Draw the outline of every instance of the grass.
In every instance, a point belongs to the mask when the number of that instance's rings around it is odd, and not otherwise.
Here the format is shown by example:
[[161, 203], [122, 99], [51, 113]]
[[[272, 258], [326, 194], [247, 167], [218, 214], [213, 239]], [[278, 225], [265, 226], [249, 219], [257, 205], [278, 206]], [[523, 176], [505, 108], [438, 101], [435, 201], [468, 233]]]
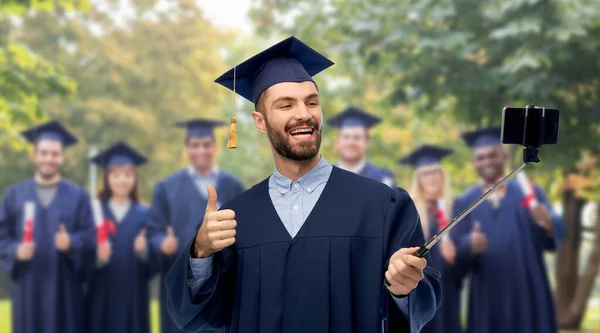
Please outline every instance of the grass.
[[[584, 319], [583, 327], [581, 331], [561, 331], [561, 333], [567, 333], [598, 332], [598, 328], [600, 327], [600, 307], [591, 307], [587, 309]], [[0, 300], [0, 332], [7, 333], [11, 332], [11, 316], [10, 301], [6, 300]], [[153, 301], [151, 305], [151, 323], [152, 333], [159, 333], [159, 306], [157, 301]]]

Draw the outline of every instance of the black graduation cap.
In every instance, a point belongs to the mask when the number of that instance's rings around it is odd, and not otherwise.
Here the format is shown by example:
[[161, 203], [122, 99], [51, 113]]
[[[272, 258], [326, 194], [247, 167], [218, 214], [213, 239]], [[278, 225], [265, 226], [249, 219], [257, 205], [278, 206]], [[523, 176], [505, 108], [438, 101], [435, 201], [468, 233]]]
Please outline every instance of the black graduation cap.
[[381, 122], [380, 118], [370, 114], [356, 107], [351, 106], [342, 112], [329, 119], [327, 122], [329, 125], [337, 128], [354, 127], [361, 127], [367, 129], [372, 127]]
[[175, 126], [180, 127], [186, 127], [187, 129], [186, 139], [208, 137], [214, 137], [214, 127], [222, 126], [226, 124], [222, 121], [210, 119], [200, 119], [198, 118], [185, 121], [182, 121], [175, 123]]
[[26, 130], [20, 133], [29, 143], [35, 144], [41, 140], [48, 140], [57, 141], [61, 143], [63, 147], [67, 147], [74, 144], [78, 142], [78, 139], [65, 128], [60, 122], [56, 121], [51, 121], [40, 125]]
[[501, 127], [491, 127], [463, 133], [462, 136], [463, 139], [468, 146], [472, 148], [479, 148], [501, 144]]
[[447, 156], [453, 153], [453, 150], [437, 146], [429, 145], [423, 145], [406, 156], [398, 162], [402, 164], [410, 165], [416, 168], [436, 164], [440, 164], [442, 159]]
[[131, 165], [138, 166], [147, 162], [147, 159], [140, 153], [123, 141], [120, 141], [109, 147], [95, 156], [91, 158], [92, 162], [106, 168], [117, 165]]
[[[312, 77], [320, 72], [333, 65], [334, 63], [296, 38], [292, 36], [248, 59], [225, 73], [214, 81], [235, 92], [255, 104], [263, 91], [276, 84], [284, 82], [296, 82], [313, 81]], [[234, 75], [235, 77], [235, 88], [234, 85]]]

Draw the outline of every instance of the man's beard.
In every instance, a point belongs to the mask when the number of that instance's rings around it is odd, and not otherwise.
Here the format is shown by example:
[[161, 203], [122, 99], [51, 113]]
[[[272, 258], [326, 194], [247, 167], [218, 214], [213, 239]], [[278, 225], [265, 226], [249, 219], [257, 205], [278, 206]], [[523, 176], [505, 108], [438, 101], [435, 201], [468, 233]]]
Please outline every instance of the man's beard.
[[41, 167], [37, 169], [37, 174], [44, 180], [50, 180], [57, 176], [59, 172], [58, 169], [50, 173], [45, 173], [41, 171]]
[[503, 174], [504, 167], [505, 166], [502, 165], [498, 166], [494, 166], [494, 172], [492, 173], [487, 173], [487, 172], [482, 169], [484, 168], [477, 169], [478, 174], [485, 182], [490, 184], [494, 184], [501, 178]]
[[282, 157], [296, 161], [303, 161], [312, 159], [319, 154], [322, 134], [322, 128], [319, 129], [317, 122], [312, 119], [304, 123], [299, 123], [289, 127], [293, 128], [301, 126], [308, 126], [312, 127], [314, 131], [317, 131], [317, 141], [315, 145], [313, 142], [301, 142], [300, 147], [293, 147], [286, 138], [287, 131], [283, 133], [277, 131], [270, 127], [269, 122], [265, 116], [265, 125], [266, 123], [268, 137], [271, 144], [277, 153]]

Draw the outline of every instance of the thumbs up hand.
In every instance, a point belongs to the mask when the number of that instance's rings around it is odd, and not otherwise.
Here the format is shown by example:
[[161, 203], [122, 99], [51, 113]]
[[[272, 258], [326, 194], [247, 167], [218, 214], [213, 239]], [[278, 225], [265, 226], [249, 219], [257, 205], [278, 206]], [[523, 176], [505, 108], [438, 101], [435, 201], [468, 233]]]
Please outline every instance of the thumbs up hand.
[[195, 238], [194, 245], [193, 254], [195, 258], [205, 258], [210, 256], [214, 253], [218, 252], [235, 243], [236, 228], [237, 224], [235, 217], [235, 212], [232, 210], [218, 210], [217, 205], [217, 193], [212, 185], [207, 185], [208, 197], [208, 202], [205, 215], [201, 226]]
[[55, 246], [58, 250], [62, 252], [66, 252], [70, 249], [71, 243], [70, 236], [65, 227], [63, 224], [59, 225], [59, 230], [55, 235]]
[[471, 234], [470, 238], [471, 242], [471, 247], [473, 254], [479, 254], [484, 252], [487, 248], [487, 238], [484, 233], [481, 232], [481, 227], [479, 222], [475, 222]]
[[147, 248], [147, 246], [146, 229], [144, 227], [136, 237], [134, 241], [134, 249], [136, 253], [141, 254], [145, 252]]
[[172, 226], [168, 226], [167, 229], [167, 235], [164, 239], [161, 245], [161, 250], [165, 255], [170, 256], [176, 254], [178, 247], [178, 242], [177, 237], [176, 237]]

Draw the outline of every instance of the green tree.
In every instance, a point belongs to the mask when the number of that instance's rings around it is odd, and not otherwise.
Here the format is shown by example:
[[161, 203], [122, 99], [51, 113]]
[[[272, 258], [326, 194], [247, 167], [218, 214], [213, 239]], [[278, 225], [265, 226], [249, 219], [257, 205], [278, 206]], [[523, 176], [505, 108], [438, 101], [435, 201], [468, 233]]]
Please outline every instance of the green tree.
[[[600, 73], [600, 63], [597, 50], [600, 42], [600, 7], [595, 1], [529, 0], [463, 1], [352, 1], [264, 0], [253, 10], [253, 16], [266, 36], [277, 30], [296, 35], [339, 61], [337, 74], [351, 78], [354, 90], [377, 89], [381, 96], [373, 105], [384, 108], [387, 121], [394, 126], [407, 126], [397, 121], [396, 106], [403, 105], [418, 113], [418, 120], [437, 124], [442, 113], [452, 113], [460, 128], [500, 124], [502, 107], [525, 105], [530, 98], [536, 104], [563, 110], [559, 145], [544, 147], [541, 156], [543, 163], [529, 170], [547, 180], [546, 187], [551, 185], [553, 170], [560, 170], [561, 179], [581, 172], [577, 165], [584, 152], [592, 152], [600, 138], [600, 119], [596, 107], [600, 101], [600, 86], [597, 78]], [[557, 257], [557, 310], [561, 327], [578, 328], [590, 293], [581, 288], [595, 279], [591, 274], [573, 280], [578, 271], [581, 230], [581, 211], [585, 202], [594, 198], [582, 194], [574, 187], [564, 187], [560, 194], [568, 223], [568, 235]], [[597, 267], [598, 261], [593, 259], [587, 263]], [[365, 93], [358, 92], [355, 98], [365, 98]], [[451, 139], [448, 134], [437, 135]], [[463, 155], [463, 162], [469, 158]], [[462, 172], [453, 175], [466, 175]]]
[[[75, 90], [75, 83], [65, 76], [61, 68], [34, 53], [26, 45], [15, 43], [14, 38], [11, 33], [11, 19], [19, 18], [27, 9], [32, 8], [39, 10], [52, 9], [51, 1], [42, 1], [1, 1], [0, 7], [0, 130], [4, 135], [0, 136], [0, 145], [3, 151], [7, 148], [23, 148], [23, 143], [16, 138], [18, 131], [34, 123], [44, 119], [45, 115], [39, 106], [40, 100], [45, 96], [56, 94], [64, 97], [72, 94]], [[75, 2], [60, 0], [58, 8], [69, 9], [75, 7]], [[0, 155], [0, 168], [3, 163], [2, 155]]]

